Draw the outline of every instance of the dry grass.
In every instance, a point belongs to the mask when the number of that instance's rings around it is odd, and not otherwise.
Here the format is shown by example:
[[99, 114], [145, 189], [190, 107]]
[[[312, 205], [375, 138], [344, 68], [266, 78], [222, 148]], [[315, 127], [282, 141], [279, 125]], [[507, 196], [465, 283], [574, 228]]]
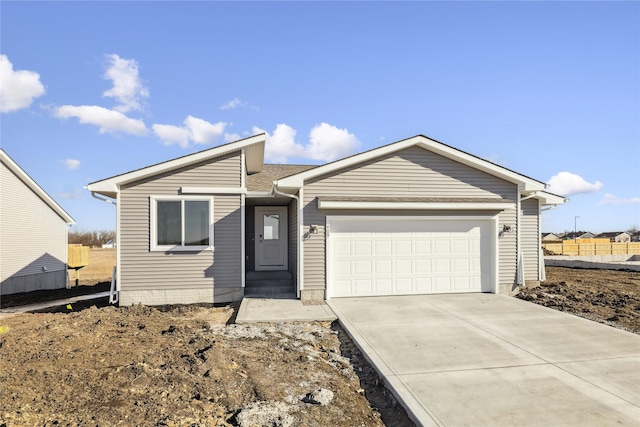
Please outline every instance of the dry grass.
[[[79, 270], [78, 270], [80, 277], [79, 283], [82, 285], [94, 285], [101, 282], [111, 281], [113, 268], [116, 264], [116, 249], [91, 248], [90, 261], [89, 265]], [[69, 275], [72, 285], [75, 285], [76, 272], [72, 269], [69, 270]]]

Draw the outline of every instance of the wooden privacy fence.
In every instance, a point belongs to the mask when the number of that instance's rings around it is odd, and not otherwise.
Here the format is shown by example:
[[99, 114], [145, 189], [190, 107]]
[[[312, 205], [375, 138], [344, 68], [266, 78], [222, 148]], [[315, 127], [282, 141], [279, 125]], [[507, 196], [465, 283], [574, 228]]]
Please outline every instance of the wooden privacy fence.
[[68, 245], [68, 267], [74, 269], [78, 269], [89, 265], [90, 259], [90, 247], [86, 246], [76, 245]]
[[542, 244], [542, 247], [551, 255], [570, 255], [577, 256], [600, 255], [640, 255], [640, 242], [610, 243], [576, 243], [573, 241], [565, 241], [562, 243], [550, 243]]

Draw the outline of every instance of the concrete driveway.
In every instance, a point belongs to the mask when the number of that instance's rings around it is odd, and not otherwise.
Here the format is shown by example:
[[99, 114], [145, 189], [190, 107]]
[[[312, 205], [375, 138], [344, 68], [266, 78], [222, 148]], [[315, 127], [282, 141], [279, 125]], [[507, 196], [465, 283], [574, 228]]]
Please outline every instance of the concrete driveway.
[[488, 294], [446, 295], [351, 298], [332, 299], [328, 303], [338, 317], [340, 322], [382, 376], [414, 421], [425, 426], [609, 426], [640, 426], [640, 336], [510, 297]]

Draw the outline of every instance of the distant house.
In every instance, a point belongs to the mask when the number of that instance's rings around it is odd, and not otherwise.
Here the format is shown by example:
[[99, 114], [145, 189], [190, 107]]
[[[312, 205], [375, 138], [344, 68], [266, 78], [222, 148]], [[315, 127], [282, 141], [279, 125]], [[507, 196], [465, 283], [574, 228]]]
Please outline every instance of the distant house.
[[115, 248], [116, 246], [116, 244], [114, 240], [108, 240], [106, 243], [102, 244], [102, 248], [104, 249], [108, 249]]
[[68, 226], [74, 223], [73, 218], [65, 211], [22, 169], [0, 148], [0, 261], [0, 294], [4, 295], [37, 290], [63, 288], [67, 285], [67, 260]]
[[597, 237], [593, 233], [584, 231], [578, 231], [576, 232], [569, 232], [564, 234], [560, 236], [560, 239], [565, 240], [584, 239]]
[[631, 234], [631, 242], [640, 242], [640, 231], [634, 232], [636, 233]]
[[617, 231], [618, 232], [607, 232], [601, 233], [596, 236], [598, 238], [607, 238], [612, 242], [620, 243], [625, 242], [630, 242], [631, 240], [631, 236], [629, 233], [625, 232], [621, 232]]
[[542, 233], [541, 237], [543, 242], [546, 241], [553, 241], [560, 240], [560, 237], [557, 235], [553, 233]]

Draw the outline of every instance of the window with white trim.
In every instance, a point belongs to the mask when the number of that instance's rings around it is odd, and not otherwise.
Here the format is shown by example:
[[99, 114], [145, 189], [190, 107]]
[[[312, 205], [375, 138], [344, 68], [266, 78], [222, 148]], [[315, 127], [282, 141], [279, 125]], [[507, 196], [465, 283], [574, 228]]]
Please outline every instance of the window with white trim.
[[196, 251], [212, 249], [213, 245], [213, 197], [189, 196], [151, 196], [150, 201], [150, 209], [151, 213], [150, 224], [150, 229], [151, 250], [164, 251]]

